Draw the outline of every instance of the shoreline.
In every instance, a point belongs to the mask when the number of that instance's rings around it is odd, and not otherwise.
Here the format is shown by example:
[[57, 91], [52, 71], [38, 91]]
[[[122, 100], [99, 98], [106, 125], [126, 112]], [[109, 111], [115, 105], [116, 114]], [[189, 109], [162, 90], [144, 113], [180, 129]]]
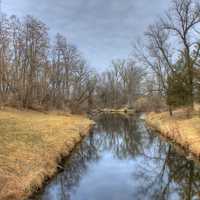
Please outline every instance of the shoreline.
[[135, 110], [131, 109], [100, 109], [99, 111], [102, 113], [107, 113], [116, 114], [114, 113], [118, 114], [116, 113], [123, 114], [135, 114]]
[[86, 116], [70, 115], [65, 116], [52, 113], [45, 114], [33, 111], [21, 111], [13, 109], [0, 110], [0, 126], [1, 130], [0, 139], [0, 143], [4, 144], [0, 148], [0, 182], [1, 188], [0, 195], [0, 199], [8, 199], [19, 200], [26, 199], [33, 196], [35, 192], [42, 188], [46, 182], [54, 176], [58, 172], [63, 159], [69, 156], [77, 144], [80, 143], [83, 138], [89, 134], [94, 124], [93, 120], [89, 120]]
[[45, 179], [44, 180], [41, 187], [34, 191], [28, 196], [28, 199], [23, 199], [26, 200], [37, 200], [38, 196], [39, 198], [41, 194], [44, 190], [47, 185], [60, 173], [62, 173], [62, 170], [63, 172], [65, 168], [64, 164], [65, 164], [67, 159], [70, 158], [70, 157], [78, 145], [80, 145], [84, 139], [88, 136], [89, 136], [90, 132], [92, 129], [94, 125], [95, 124], [92, 124], [87, 133], [88, 134], [83, 135], [80, 140], [75, 143], [71, 150], [69, 150], [69, 153], [65, 155], [63, 155], [60, 159], [60, 160], [57, 164], [57, 170], [52, 176], [48, 177]]
[[[200, 118], [197, 116], [192, 117], [191, 119], [183, 118], [175, 116], [176, 117], [170, 117], [168, 113], [166, 112], [162, 112], [164, 113], [152, 113], [146, 114], [145, 119], [146, 122], [148, 126], [152, 129], [156, 131], [163, 137], [180, 147], [189, 155], [189, 158], [193, 156], [196, 160], [200, 161], [200, 133], [199, 129], [200, 127], [194, 127], [194, 123], [195, 124], [199, 122], [200, 125]], [[180, 114], [180, 111], [176, 111], [178, 112], [174, 114]]]
[[40, 196], [45, 189], [46, 186], [50, 183], [51, 183], [52, 180], [60, 173], [65, 170], [65, 166], [64, 166], [66, 162], [67, 159], [70, 158], [70, 157], [75, 149], [76, 149], [77, 146], [80, 145], [85, 138], [86, 137], [89, 135], [90, 131], [92, 128], [91, 126], [91, 128], [88, 133], [87, 135], [86, 133], [86, 135], [82, 137], [80, 141], [76, 143], [69, 153], [69, 154], [66, 155], [61, 157], [61, 160], [56, 164], [58, 164], [57, 167], [57, 171], [50, 177], [49, 177], [43, 181], [42, 186], [36, 190], [30, 195], [29, 195], [28, 199], [24, 199], [27, 200], [37, 200], [38, 196], [39, 198]]

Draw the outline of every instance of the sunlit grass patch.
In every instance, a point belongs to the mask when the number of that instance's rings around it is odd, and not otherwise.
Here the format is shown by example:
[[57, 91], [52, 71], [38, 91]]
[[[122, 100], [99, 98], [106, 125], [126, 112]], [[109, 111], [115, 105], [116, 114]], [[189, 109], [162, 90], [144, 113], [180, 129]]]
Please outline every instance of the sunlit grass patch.
[[187, 117], [186, 109], [179, 109], [175, 111], [172, 117], [170, 116], [168, 112], [158, 113], [149, 113], [146, 118], [147, 123], [162, 134], [168, 138], [169, 138], [187, 150], [189, 150], [191, 153], [200, 158], [200, 123], [199, 106], [195, 104], [195, 108], [194, 111], [191, 116], [192, 117]]
[[45, 179], [53, 175], [57, 169], [57, 164], [61, 157], [68, 154], [77, 142], [81, 140], [81, 135], [87, 134], [91, 126], [92, 122], [83, 116], [76, 116], [68, 115], [68, 116], [53, 114], [46, 114], [30, 111], [19, 111], [12, 109], [5, 109], [4, 111], [0, 111], [0, 199], [21, 199], [25, 198], [32, 193], [35, 189], [40, 187]]

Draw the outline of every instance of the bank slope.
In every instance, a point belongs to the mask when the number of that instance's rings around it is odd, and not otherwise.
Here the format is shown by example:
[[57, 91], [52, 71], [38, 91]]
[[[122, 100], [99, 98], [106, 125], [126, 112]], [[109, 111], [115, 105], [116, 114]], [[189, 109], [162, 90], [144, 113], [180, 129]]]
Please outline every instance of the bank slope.
[[46, 114], [30, 111], [19, 111], [12, 109], [5, 109], [4, 111], [0, 111], [0, 199], [15, 199], [19, 200], [27, 198], [32, 192], [41, 187], [43, 182], [57, 172], [58, 163], [63, 156], [67, 156], [73, 148], [81, 139], [84, 135], [88, 134], [93, 122], [85, 117], [83, 116], [75, 116], [69, 115], [67, 116], [55, 114]]
[[158, 131], [164, 136], [172, 140], [190, 152], [194, 155], [200, 158], [200, 118], [197, 114], [190, 118], [187, 118], [187, 114], [182, 109], [175, 111], [174, 116], [170, 117], [168, 112], [158, 113], [149, 113], [146, 117], [147, 124], [154, 129]]

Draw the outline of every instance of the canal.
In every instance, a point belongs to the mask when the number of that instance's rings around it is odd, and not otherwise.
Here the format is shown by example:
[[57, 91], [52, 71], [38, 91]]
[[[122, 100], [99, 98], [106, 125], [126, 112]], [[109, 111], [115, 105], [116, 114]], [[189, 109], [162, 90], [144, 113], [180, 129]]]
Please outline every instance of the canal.
[[200, 166], [191, 160], [187, 160], [185, 156], [170, 143], [160, 138], [158, 134], [152, 131], [147, 128], [144, 121], [138, 116], [130, 116], [105, 114], [95, 118], [96, 125], [92, 133], [78, 145], [64, 164], [64, 170], [54, 177], [52, 181], [48, 183], [42, 192], [35, 198], [43, 200], [155, 200], [183, 200], [200, 199]]

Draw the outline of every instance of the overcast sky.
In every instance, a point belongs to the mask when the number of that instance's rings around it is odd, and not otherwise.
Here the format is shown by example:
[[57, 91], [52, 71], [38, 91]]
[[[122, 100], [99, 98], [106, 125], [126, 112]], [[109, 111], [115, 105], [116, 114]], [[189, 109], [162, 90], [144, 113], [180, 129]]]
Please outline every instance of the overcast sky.
[[108, 66], [111, 60], [115, 58], [125, 58], [130, 54], [131, 48], [131, 43], [143, 34], [148, 25], [153, 21], [169, 7], [170, 0], [3, 0], [2, 6], [3, 12], [9, 14], [7, 15], [15, 14], [21, 17], [30, 14], [39, 18], [49, 26], [51, 36], [59, 32], [63, 34], [73, 43], [79, 48], [91, 65], [101, 70]]

